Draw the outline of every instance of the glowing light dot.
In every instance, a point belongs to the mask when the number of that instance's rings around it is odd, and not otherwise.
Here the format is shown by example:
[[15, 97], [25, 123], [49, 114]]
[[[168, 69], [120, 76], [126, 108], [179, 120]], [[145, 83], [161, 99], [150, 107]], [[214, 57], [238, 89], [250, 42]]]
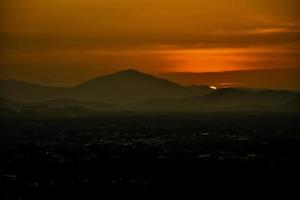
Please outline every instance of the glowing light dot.
[[211, 89], [215, 90], [219, 89], [218, 88], [214, 86], [210, 86]]

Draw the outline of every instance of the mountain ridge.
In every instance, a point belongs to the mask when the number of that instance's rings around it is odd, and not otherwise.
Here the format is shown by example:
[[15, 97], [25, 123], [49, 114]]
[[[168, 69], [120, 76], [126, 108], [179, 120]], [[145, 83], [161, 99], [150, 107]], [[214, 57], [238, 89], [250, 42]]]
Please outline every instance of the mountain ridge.
[[[88, 80], [73, 87], [55, 87], [45, 86], [14, 80], [0, 80], [0, 94], [3, 104], [13, 107], [19, 107], [24, 104], [29, 105], [46, 105], [52, 107], [66, 107], [71, 106], [88, 108], [88, 109], [108, 111], [112, 110], [161, 110], [176, 111], [213, 110], [217, 110], [221, 108], [252, 109], [261, 107], [266, 108], [270, 108], [279, 105], [286, 107], [293, 108], [297, 106], [300, 93], [288, 91], [276, 90], [260, 90], [248, 88], [224, 88], [215, 90], [207, 86], [183, 86], [174, 82], [164, 79], [158, 78], [152, 75], [145, 74], [136, 70], [129, 69]], [[20, 101], [20, 105], [15, 103]]]
[[70, 99], [84, 101], [98, 101], [107, 102], [115, 104], [127, 104], [145, 101], [145, 100], [153, 98], [182, 98], [190, 96], [207, 94], [212, 90], [207, 86], [202, 86], [197, 88], [185, 87], [177, 83], [164, 79], [158, 78], [152, 75], [145, 74], [136, 70], [130, 69], [98, 77], [86, 81], [73, 87], [56, 87], [44, 86], [36, 84], [19, 81], [5, 80], [0, 80], [0, 95], [5, 98], [21, 102], [23, 101], [28, 102], [32, 102], [45, 101], [59, 99]]

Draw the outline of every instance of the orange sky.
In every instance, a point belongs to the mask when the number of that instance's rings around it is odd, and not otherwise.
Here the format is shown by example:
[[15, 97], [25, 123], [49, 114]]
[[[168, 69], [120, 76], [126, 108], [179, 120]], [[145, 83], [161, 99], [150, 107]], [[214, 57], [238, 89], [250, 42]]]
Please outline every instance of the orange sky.
[[[45, 0], [1, 0], [0, 5], [0, 78], [12, 78], [50, 85], [73, 85], [85, 80], [99, 75], [129, 68], [134, 68], [143, 72], [156, 74], [184, 84], [206, 84], [227, 85], [237, 81], [242, 86], [294, 89], [300, 89], [300, 84], [293, 72], [300, 72], [300, 15], [298, 11], [300, 4], [299, 0], [187, 0], [183, 1], [173, 0]], [[274, 78], [271, 81], [262, 77], [271, 73]]]

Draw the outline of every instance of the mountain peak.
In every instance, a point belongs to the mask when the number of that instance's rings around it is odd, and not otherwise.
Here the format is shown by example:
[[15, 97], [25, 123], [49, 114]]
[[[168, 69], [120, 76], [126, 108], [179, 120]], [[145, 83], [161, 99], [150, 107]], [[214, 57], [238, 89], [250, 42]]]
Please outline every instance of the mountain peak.
[[134, 69], [129, 69], [125, 70], [121, 70], [123, 71], [116, 72], [110, 75], [113, 76], [117, 76], [115, 75], [124, 76], [152, 76], [147, 74], [146, 74]]
[[[104, 85], [112, 85], [110, 84], [117, 85], [118, 87], [122, 87], [129, 86], [140, 87], [141, 85], [156, 86], [163, 87], [163, 85], [167, 85], [172, 87], [181, 88], [182, 88], [182, 86], [176, 83], [169, 81], [165, 79], [161, 79], [149, 74], [143, 73], [137, 70], [133, 69], [126, 69], [128, 70], [124, 70], [98, 77], [95, 78], [87, 81], [77, 86], [78, 87], [84, 87], [89, 86], [89, 87], [93, 85], [95, 86]], [[131, 87], [126, 88], [131, 90]]]
[[112, 102], [116, 104], [121, 103], [143, 102], [143, 101], [155, 98], [177, 98], [189, 96], [194, 93], [198, 93], [198, 91], [192, 91], [178, 84], [165, 79], [158, 78], [150, 74], [146, 74], [133, 69], [129, 69], [106, 75], [95, 78], [87, 81], [81, 84], [74, 88], [74, 91], [81, 94], [78, 96], [84, 96], [94, 100], [100, 100], [106, 102]]
[[143, 73], [139, 71], [134, 69], [125, 69], [127, 70], [123, 70], [115, 73], [123, 73], [136, 74], [141, 74]]

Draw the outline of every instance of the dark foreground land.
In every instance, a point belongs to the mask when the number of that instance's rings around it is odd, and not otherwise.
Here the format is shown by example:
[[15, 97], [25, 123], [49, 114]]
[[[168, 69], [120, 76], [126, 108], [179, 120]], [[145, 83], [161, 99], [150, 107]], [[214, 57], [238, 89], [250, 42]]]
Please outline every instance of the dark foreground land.
[[0, 124], [0, 199], [75, 199], [89, 199], [93, 197], [99, 197], [121, 195], [169, 195], [180, 195], [195, 194], [199, 196], [214, 194], [236, 193], [251, 194], [261, 192], [265, 194], [290, 193], [299, 191], [300, 149], [300, 137], [299, 114], [269, 113], [238, 113], [206, 114], [196, 113], [192, 114], [184, 113], [171, 114], [112, 113], [103, 113], [70, 118], [32, 115], [16, 115], [2, 116]]

